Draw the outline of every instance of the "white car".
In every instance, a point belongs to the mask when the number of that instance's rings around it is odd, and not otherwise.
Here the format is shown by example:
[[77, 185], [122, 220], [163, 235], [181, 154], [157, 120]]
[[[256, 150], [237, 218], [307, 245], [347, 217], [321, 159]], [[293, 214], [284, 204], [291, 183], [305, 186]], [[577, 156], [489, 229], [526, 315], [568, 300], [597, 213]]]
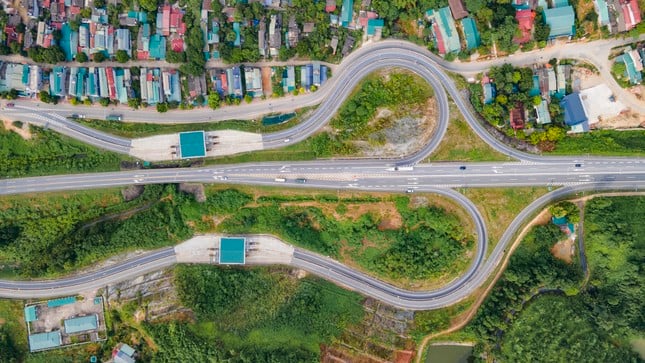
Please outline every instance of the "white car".
[[288, 138], [284, 140], [284, 143], [287, 143], [291, 141], [291, 140], [292, 139]]

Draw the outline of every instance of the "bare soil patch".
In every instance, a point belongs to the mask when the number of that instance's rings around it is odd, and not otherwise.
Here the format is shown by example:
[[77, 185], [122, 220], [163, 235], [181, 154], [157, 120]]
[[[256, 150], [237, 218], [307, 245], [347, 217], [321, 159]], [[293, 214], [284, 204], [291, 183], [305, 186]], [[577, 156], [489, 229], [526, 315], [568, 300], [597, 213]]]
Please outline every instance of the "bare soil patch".
[[641, 127], [645, 127], [645, 115], [636, 112], [630, 111], [626, 111], [614, 117], [607, 119], [601, 119], [597, 124], [593, 125], [598, 128], [609, 129], [628, 129]]
[[558, 242], [551, 248], [551, 252], [553, 256], [569, 264], [572, 262], [572, 258], [575, 251], [574, 239], [568, 238]]
[[30, 140], [32, 137], [32, 135], [29, 129], [28, 123], [24, 122], [23, 123], [22, 127], [18, 127], [14, 125], [12, 121], [8, 121], [6, 119], [3, 123], [5, 129], [16, 133], [26, 140]]

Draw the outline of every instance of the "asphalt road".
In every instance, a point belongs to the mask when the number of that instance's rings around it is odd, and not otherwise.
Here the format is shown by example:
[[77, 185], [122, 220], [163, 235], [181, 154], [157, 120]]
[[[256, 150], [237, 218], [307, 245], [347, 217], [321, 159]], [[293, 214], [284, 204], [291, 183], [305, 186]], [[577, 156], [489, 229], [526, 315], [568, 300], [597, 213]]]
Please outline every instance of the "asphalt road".
[[[528, 216], [550, 202], [571, 193], [590, 190], [637, 189], [645, 186], [645, 160], [641, 158], [565, 157], [546, 157], [523, 153], [499, 143], [483, 129], [449, 77], [442, 71], [427, 51], [407, 43], [388, 41], [358, 51], [351, 56], [357, 66], [339, 74], [316, 94], [328, 96], [311, 118], [290, 130], [263, 136], [268, 147], [279, 147], [302, 140], [325, 124], [357, 82], [368, 73], [378, 68], [396, 66], [412, 69], [433, 85], [441, 108], [438, 135], [418, 153], [396, 160], [327, 160], [293, 163], [288, 162], [228, 165], [197, 169], [167, 169], [9, 179], [0, 181], [0, 194], [13, 194], [62, 190], [73, 190], [140, 184], [193, 182], [284, 186], [329, 189], [348, 189], [376, 191], [436, 192], [455, 199], [472, 215], [479, 237], [476, 257], [464, 275], [442, 288], [431, 292], [408, 292], [383, 283], [327, 259], [302, 250], [297, 251], [293, 263], [340, 284], [400, 307], [412, 309], [430, 309], [452, 304], [464, 298], [482, 284], [501, 259], [505, 247]], [[526, 185], [565, 186], [540, 198], [516, 217], [489, 258], [484, 261], [486, 241], [485, 225], [475, 206], [462, 195], [450, 189], [454, 187], [493, 187]], [[418, 164], [413, 168], [395, 171], [394, 166], [411, 165], [424, 159], [436, 146], [444, 134], [448, 115], [444, 88], [451, 95], [473, 129], [494, 148], [510, 157], [518, 158], [522, 162], [490, 163], [446, 163]], [[86, 275], [47, 282], [6, 282], [0, 295], [15, 297], [41, 297], [73, 293], [127, 278], [174, 263], [172, 252], [168, 250]], [[71, 123], [62, 115], [27, 104], [18, 104], [15, 111], [29, 114], [52, 128], [116, 151], [129, 148], [129, 141]], [[306, 183], [296, 183], [295, 178], [306, 178]]]

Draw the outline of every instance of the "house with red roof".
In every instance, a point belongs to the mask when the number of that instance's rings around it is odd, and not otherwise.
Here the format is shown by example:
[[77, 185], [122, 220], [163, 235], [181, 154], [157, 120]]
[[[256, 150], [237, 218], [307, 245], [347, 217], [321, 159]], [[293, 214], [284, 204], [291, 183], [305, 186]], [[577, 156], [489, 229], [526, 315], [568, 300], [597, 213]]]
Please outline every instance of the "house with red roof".
[[456, 20], [461, 19], [468, 16], [468, 12], [466, 9], [462, 0], [449, 0], [449, 6], [452, 13], [454, 19]]
[[624, 19], [625, 26], [625, 30], [628, 31], [632, 29], [641, 22], [641, 14], [637, 0], [621, 0], [621, 8]]
[[524, 128], [525, 122], [525, 112], [524, 107], [521, 103], [517, 103], [514, 108], [510, 110], [510, 124], [513, 129], [516, 130]]
[[535, 12], [529, 9], [523, 10], [517, 10], [515, 17], [518, 23], [518, 27], [520, 31], [520, 36], [516, 37], [513, 41], [517, 44], [523, 44], [529, 42], [532, 38], [532, 34], [534, 23], [535, 16]]
[[326, 0], [326, 4], [325, 9], [326, 12], [330, 13], [336, 10], [336, 0]]

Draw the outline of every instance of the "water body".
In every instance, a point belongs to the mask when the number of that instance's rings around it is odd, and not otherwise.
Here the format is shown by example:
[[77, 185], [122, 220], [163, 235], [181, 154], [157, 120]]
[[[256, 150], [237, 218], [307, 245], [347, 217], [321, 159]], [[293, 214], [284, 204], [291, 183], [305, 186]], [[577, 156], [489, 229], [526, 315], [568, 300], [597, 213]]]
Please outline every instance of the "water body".
[[469, 345], [457, 344], [452, 344], [448, 343], [448, 344], [433, 345], [428, 348], [428, 352], [425, 363], [467, 363], [472, 361], [472, 357], [473, 347]]

